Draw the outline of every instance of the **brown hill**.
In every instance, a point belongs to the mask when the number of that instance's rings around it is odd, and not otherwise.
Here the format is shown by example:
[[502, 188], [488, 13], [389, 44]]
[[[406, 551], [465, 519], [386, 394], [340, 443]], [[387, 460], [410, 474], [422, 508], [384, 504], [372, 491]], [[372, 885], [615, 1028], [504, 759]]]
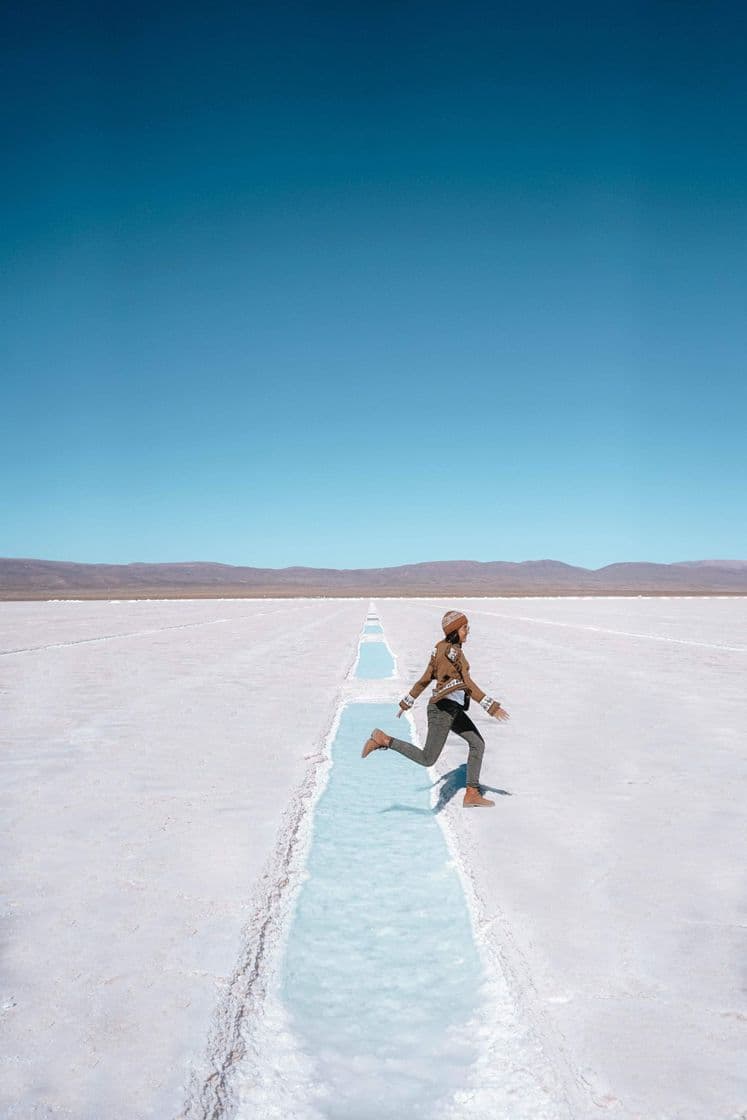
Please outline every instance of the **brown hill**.
[[552, 560], [514, 562], [440, 561], [373, 569], [320, 569], [296, 566], [280, 569], [244, 567], [205, 562], [111, 565], [8, 558], [0, 560], [0, 598], [9, 599], [94, 597], [98, 598], [280, 596], [313, 595], [439, 595], [672, 594], [747, 593], [747, 561], [689, 561], [672, 564], [616, 563], [593, 571]]

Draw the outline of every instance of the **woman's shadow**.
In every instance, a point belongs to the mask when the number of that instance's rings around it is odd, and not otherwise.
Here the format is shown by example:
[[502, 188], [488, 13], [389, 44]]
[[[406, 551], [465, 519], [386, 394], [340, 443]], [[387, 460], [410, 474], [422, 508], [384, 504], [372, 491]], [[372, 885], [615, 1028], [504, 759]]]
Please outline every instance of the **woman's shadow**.
[[[465, 763], [446, 773], [425, 789], [432, 789], [440, 785], [437, 802], [431, 808], [425, 809], [414, 806], [396, 804], [381, 810], [382, 813], [394, 811], [408, 812], [423, 815], [434, 815], [442, 812], [455, 796], [466, 788], [466, 781], [467, 767]], [[487, 786], [480, 782], [480, 790], [506, 796], [512, 796], [511, 792], [499, 788]]]

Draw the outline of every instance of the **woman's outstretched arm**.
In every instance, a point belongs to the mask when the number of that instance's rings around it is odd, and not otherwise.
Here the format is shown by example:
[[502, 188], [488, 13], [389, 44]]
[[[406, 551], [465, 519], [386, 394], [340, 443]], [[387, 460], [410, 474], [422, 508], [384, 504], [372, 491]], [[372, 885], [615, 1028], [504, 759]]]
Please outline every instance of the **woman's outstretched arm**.
[[490, 696], [475, 683], [472, 679], [467, 668], [462, 667], [462, 676], [469, 691], [471, 698], [475, 700], [489, 715], [501, 721], [505, 721], [510, 718], [507, 711], [501, 706], [500, 702]]

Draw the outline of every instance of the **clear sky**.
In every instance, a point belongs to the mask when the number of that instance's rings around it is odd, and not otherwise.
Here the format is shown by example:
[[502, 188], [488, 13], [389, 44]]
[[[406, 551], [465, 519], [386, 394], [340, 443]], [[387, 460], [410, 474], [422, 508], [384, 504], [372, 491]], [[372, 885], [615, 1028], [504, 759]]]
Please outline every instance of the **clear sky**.
[[747, 557], [747, 11], [740, 2], [441, 3], [431, 0], [80, 4], [17, 5], [5, 35], [1, 97], [4, 219], [0, 237], [0, 555], [107, 562], [205, 560], [264, 566], [368, 567], [438, 559], [557, 559], [592, 567], [615, 561]]

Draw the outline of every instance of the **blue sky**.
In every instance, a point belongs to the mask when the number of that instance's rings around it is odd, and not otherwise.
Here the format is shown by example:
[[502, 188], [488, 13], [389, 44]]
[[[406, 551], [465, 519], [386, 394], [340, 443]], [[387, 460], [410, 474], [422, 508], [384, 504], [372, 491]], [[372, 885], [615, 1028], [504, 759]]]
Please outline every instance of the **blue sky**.
[[256, 565], [380, 566], [434, 559], [559, 559], [592, 567], [615, 561], [747, 557], [746, 380], [747, 20], [740, 5], [683, 3], [445, 4], [421, 2], [226, 4], [34, 6], [11, 17], [2, 93], [4, 223], [0, 243], [2, 409], [0, 413], [0, 555], [105, 562], [207, 560]]

